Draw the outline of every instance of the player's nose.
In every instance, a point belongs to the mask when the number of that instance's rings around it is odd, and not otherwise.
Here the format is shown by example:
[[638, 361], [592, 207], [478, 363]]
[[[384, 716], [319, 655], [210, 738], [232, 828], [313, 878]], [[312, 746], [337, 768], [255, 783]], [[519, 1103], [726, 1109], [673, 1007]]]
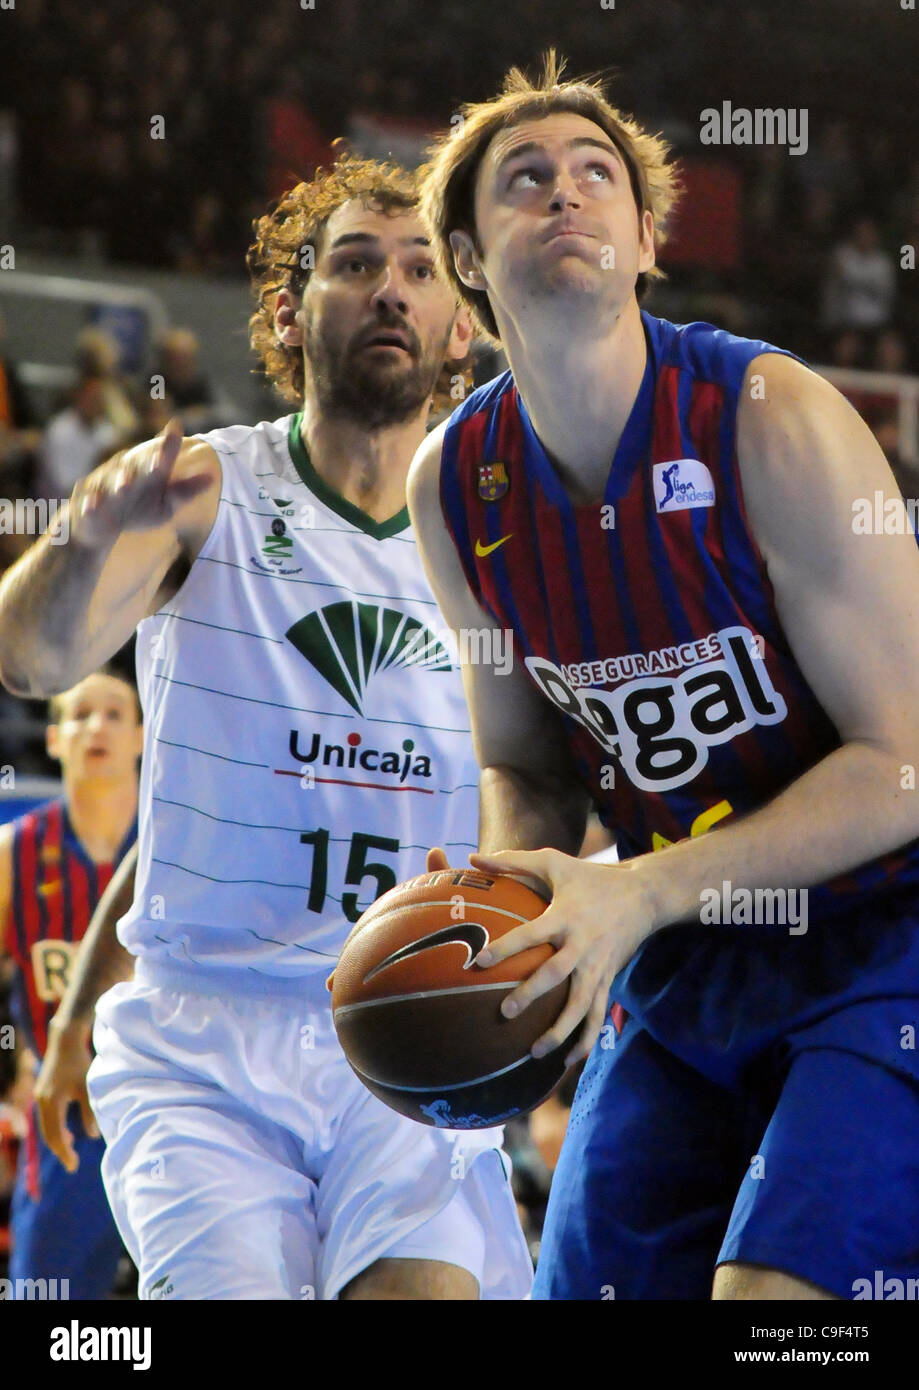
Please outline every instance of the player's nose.
[[378, 307], [392, 309], [404, 314], [408, 311], [408, 300], [405, 281], [399, 268], [387, 265], [379, 283], [372, 296], [372, 302]]
[[575, 207], [580, 206], [581, 200], [580, 190], [573, 176], [564, 171], [559, 171], [555, 179], [551, 194], [550, 209], [553, 212], [563, 211], [566, 207]]

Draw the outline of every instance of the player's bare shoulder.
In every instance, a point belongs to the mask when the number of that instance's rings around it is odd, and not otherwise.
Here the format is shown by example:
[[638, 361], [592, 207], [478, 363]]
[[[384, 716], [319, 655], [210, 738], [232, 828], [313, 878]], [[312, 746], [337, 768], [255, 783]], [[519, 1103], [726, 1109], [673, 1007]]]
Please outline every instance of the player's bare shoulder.
[[851, 531], [851, 501], [858, 493], [891, 483], [888, 465], [871, 431], [855, 409], [832, 384], [797, 360], [776, 352], [754, 357], [747, 370], [738, 400], [736, 446], [746, 511], [754, 535], [770, 571], [777, 562], [785, 569], [789, 560], [815, 562], [820, 545]]
[[440, 511], [440, 480], [443, 443], [448, 421], [444, 421], [427, 435], [415, 454], [407, 479], [406, 488], [407, 502], [415, 531], [425, 532], [439, 521], [442, 527], [443, 523]]
[[809, 432], [820, 431], [828, 418], [846, 426], [857, 425], [859, 418], [851, 405], [833, 385], [800, 361], [781, 353], [769, 352], [753, 358], [746, 371], [739, 396], [737, 415], [737, 446], [742, 470], [745, 458], [760, 457], [770, 469], [779, 466], [780, 460], [793, 457]]

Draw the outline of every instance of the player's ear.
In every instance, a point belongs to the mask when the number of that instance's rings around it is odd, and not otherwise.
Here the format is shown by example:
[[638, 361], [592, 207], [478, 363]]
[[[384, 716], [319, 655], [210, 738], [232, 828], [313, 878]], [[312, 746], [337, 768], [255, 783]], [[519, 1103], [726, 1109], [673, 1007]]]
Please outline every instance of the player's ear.
[[59, 760], [60, 754], [59, 727], [55, 722], [46, 726], [45, 736], [46, 750], [49, 757], [55, 760]]
[[638, 268], [640, 273], [652, 269], [656, 263], [656, 256], [654, 240], [654, 225], [653, 214], [646, 209], [642, 215], [640, 229], [639, 262]]
[[302, 346], [303, 336], [297, 317], [302, 302], [288, 288], [282, 288], [278, 293], [274, 313], [274, 326], [279, 342], [288, 347]]
[[446, 357], [448, 361], [457, 362], [463, 361], [467, 356], [470, 350], [475, 330], [470, 312], [465, 306], [461, 306], [456, 312], [447, 349]]
[[477, 251], [472, 238], [466, 231], [454, 230], [448, 236], [453, 254], [455, 270], [462, 283], [471, 289], [482, 290], [486, 289], [486, 281], [481, 269]]

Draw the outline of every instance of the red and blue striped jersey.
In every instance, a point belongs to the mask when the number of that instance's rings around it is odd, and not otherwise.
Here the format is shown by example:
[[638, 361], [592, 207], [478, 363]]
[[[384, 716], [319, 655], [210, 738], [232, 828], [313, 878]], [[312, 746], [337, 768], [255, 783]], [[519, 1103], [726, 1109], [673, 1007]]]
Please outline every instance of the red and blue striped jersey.
[[26, 1030], [30, 1047], [41, 1057], [47, 1043], [47, 1027], [66, 988], [70, 966], [96, 906], [115, 869], [137, 837], [136, 819], [122, 842], [112, 863], [95, 864], [73, 830], [63, 797], [36, 808], [14, 822], [12, 846], [12, 894], [5, 934], [6, 947], [18, 966], [12, 1005], [18, 1024]]
[[[759, 354], [782, 351], [764, 342], [740, 338], [704, 323], [679, 325], [642, 313], [648, 351], [643, 381], [613, 458], [603, 501], [584, 506], [572, 503], [536, 434], [509, 372], [474, 392], [452, 416], [445, 431], [441, 473], [441, 506], [472, 593], [499, 627], [512, 631], [516, 656], [537, 686], [560, 712], [575, 765], [605, 824], [616, 832], [622, 859], [660, 847], [759, 808], [840, 744], [839, 734], [802, 674], [778, 617], [766, 568], [745, 514], [735, 443], [738, 398], [748, 366]], [[811, 915], [853, 906], [883, 884], [919, 883], [919, 841], [811, 890]]]

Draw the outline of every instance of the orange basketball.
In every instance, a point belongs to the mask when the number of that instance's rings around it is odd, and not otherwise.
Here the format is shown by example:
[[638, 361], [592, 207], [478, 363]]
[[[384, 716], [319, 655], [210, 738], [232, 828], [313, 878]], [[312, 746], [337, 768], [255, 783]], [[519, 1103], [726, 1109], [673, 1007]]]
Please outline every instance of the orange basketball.
[[447, 869], [419, 876], [388, 891], [363, 914], [347, 941], [333, 976], [332, 1007], [337, 1034], [350, 1065], [367, 1087], [390, 1107], [425, 1124], [470, 1130], [493, 1125], [538, 1105], [561, 1079], [574, 1034], [544, 1058], [530, 1057], [532, 1043], [557, 1020], [568, 995], [568, 979], [530, 1004], [516, 1019], [505, 1019], [500, 1010], [502, 1000], [554, 953], [549, 943], [530, 948], [484, 970], [472, 961], [489, 942], [542, 913], [547, 905], [537, 893], [509, 876], [488, 876], [475, 870]]

